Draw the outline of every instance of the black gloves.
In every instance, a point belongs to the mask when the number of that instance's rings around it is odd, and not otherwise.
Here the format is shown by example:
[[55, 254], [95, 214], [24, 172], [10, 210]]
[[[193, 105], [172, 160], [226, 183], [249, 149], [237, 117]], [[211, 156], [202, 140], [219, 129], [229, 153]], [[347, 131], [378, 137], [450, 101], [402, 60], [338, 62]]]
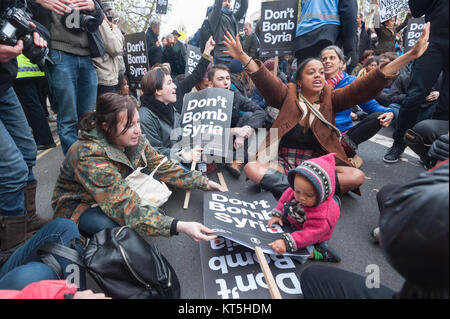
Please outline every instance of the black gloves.
[[449, 158], [449, 134], [445, 134], [440, 136], [437, 140], [435, 140], [429, 150], [428, 155], [431, 159], [443, 161]]

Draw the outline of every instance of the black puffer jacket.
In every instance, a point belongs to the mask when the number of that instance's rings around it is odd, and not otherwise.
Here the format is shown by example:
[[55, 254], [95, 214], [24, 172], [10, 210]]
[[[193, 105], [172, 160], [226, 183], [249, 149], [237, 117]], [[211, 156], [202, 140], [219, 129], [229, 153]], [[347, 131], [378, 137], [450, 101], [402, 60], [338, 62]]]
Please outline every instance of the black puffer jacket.
[[439, 288], [449, 288], [449, 173], [449, 162], [430, 172], [423, 172], [419, 177], [404, 185], [396, 188], [387, 197], [381, 212], [380, 227], [380, 243], [384, 254], [389, 262], [407, 281], [420, 287]]

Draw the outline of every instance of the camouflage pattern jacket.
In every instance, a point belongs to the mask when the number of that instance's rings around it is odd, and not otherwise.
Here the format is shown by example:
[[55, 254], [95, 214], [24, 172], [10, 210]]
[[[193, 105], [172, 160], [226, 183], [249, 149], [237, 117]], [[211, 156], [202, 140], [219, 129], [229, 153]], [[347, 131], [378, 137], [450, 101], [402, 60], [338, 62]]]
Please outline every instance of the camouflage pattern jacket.
[[[125, 152], [115, 147], [109, 143], [103, 133], [99, 133], [95, 129], [88, 132], [84, 131], [80, 132], [79, 139], [69, 150], [65, 159], [62, 164], [52, 197], [52, 206], [55, 216], [71, 219], [77, 223], [83, 212], [94, 205], [98, 205], [105, 214], [121, 225], [128, 225], [143, 235], [154, 236], [170, 236], [170, 229], [174, 218], [162, 214], [158, 208], [140, 207], [140, 197], [127, 185], [125, 178], [139, 167], [145, 166], [142, 156], [146, 156], [148, 167], [152, 172], [164, 157], [151, 147], [144, 134], [141, 138], [139, 144], [135, 147], [126, 148]], [[161, 181], [179, 188], [188, 189], [198, 188], [205, 190], [209, 180], [196, 171], [190, 172], [184, 169], [176, 162], [168, 161], [158, 169], [157, 174]]]

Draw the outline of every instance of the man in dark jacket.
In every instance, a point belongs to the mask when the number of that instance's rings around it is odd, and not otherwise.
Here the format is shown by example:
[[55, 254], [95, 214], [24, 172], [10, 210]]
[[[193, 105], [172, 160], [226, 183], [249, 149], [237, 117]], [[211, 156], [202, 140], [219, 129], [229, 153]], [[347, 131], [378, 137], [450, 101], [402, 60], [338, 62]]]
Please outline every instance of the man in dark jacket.
[[[98, 29], [104, 18], [103, 10], [98, 0], [87, 0], [74, 5], [75, 9], [71, 13], [62, 15], [61, 6], [66, 7], [65, 1], [59, 0], [48, 1], [44, 0], [36, 0], [31, 9], [36, 20], [42, 24], [50, 31], [51, 37], [49, 44], [50, 51], [49, 55], [55, 64], [47, 66], [47, 75], [51, 94], [57, 113], [57, 125], [63, 153], [66, 154], [70, 147], [78, 138], [77, 122], [84, 114], [94, 109], [97, 96], [98, 77], [90, 58], [103, 57], [105, 49], [103, 41]], [[83, 24], [85, 15], [92, 17], [94, 22], [93, 28], [88, 31]]]
[[156, 64], [163, 62], [163, 53], [160, 42], [159, 42], [158, 38], [160, 30], [160, 21], [153, 18], [150, 22], [150, 26], [146, 32], [146, 40], [148, 55], [149, 66], [151, 67]]
[[227, 49], [223, 42], [224, 35], [229, 31], [234, 39], [238, 33], [238, 25], [237, 21], [240, 21], [246, 14], [248, 6], [248, 0], [242, 0], [239, 10], [235, 13], [233, 13], [230, 0], [215, 0], [214, 7], [207, 17], [212, 31], [214, 40], [217, 44], [214, 53], [215, 64], [228, 64], [231, 60], [230, 56], [223, 51], [227, 51]]
[[352, 50], [351, 62], [347, 70], [353, 70], [356, 66], [362, 55], [365, 50], [371, 50], [371, 33], [370, 29], [367, 29], [365, 24], [362, 19], [364, 18], [362, 13], [357, 13], [356, 23], [357, 29], [355, 41], [355, 47], [353, 51]]
[[[265, 111], [255, 103], [241, 94], [238, 90], [234, 90], [233, 108], [232, 112], [231, 129], [231, 134], [236, 137], [233, 145], [235, 150], [246, 145], [246, 142], [251, 135], [254, 134], [255, 130], [264, 126], [266, 115]], [[231, 84], [231, 78], [229, 68], [223, 65], [216, 65], [208, 72], [208, 78], [214, 88], [220, 88], [230, 90]], [[244, 162], [249, 161], [246, 155], [244, 159], [236, 159], [226, 166], [234, 176], [239, 177], [241, 173], [240, 171]]]
[[432, 117], [433, 119], [444, 120], [448, 119], [449, 111], [449, 98], [448, 94], [449, 86], [449, 64], [448, 60], [449, 52], [449, 0], [443, 0], [426, 1], [416, 0], [409, 0], [409, 6], [413, 17], [419, 17], [425, 14], [425, 21], [431, 23], [429, 42], [428, 48], [421, 58], [414, 61], [411, 73], [411, 81], [408, 87], [407, 97], [403, 101], [400, 108], [396, 129], [393, 136], [394, 142], [392, 146], [384, 156], [383, 161], [390, 164], [398, 162], [400, 156], [404, 151], [406, 147], [404, 136], [406, 130], [412, 128], [418, 121], [419, 116], [424, 110], [420, 107], [424, 100], [429, 95], [433, 85], [435, 84], [441, 72], [443, 72], [442, 86], [439, 90], [439, 94], [438, 104]]
[[245, 37], [243, 42], [243, 46], [244, 52], [245, 52], [251, 57], [254, 59], [259, 59], [260, 42], [258, 38], [254, 32], [252, 32], [252, 26], [249, 22], [244, 24], [244, 29]]

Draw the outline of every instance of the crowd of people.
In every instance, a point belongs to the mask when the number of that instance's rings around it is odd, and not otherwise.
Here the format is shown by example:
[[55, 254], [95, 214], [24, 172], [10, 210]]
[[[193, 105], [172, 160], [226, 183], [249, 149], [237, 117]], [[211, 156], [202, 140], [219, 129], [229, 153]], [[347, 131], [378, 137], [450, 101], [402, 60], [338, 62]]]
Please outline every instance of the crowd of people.
[[[385, 163], [396, 164], [407, 145], [417, 154], [427, 171], [404, 185], [386, 185], [377, 196], [381, 224], [371, 232], [391, 264], [407, 281], [399, 294], [385, 287], [374, 292], [365, 288], [363, 279], [352, 273], [324, 266], [312, 266], [302, 273], [301, 281], [304, 298], [448, 298], [448, 168], [449, 146], [448, 105], [448, 0], [426, 2], [410, 0], [408, 16], [400, 24], [395, 17], [369, 29], [355, 1], [302, 0], [295, 40], [295, 55], [272, 58], [260, 58], [261, 22], [245, 23], [241, 32], [237, 21], [246, 16], [249, 0], [241, 0], [239, 10], [233, 11], [230, 0], [213, 0], [202, 25], [188, 43], [200, 48], [203, 55], [191, 75], [186, 75], [186, 46], [177, 30], [168, 35], [161, 35], [161, 22], [153, 17], [145, 34], [149, 67], [138, 88], [131, 85], [124, 60], [124, 36], [110, 6], [97, 0], [28, 0], [34, 46], [43, 50], [49, 47], [48, 62], [36, 61], [25, 52], [22, 40], [13, 45], [0, 43], [0, 290], [21, 290], [40, 282], [51, 290], [60, 278], [39, 258], [38, 249], [48, 241], [70, 246], [73, 239], [88, 238], [104, 229], [127, 225], [143, 236], [173, 236], [184, 233], [197, 242], [216, 238], [212, 230], [197, 222], [179, 220], [162, 213], [158, 207], [143, 205], [140, 196], [127, 184], [127, 177], [139, 167], [157, 170], [160, 180], [176, 188], [225, 192], [225, 187], [207, 178], [219, 163], [207, 163], [205, 171], [190, 170], [192, 163], [206, 161], [201, 147], [183, 148], [177, 146], [184, 97], [187, 93], [213, 88], [231, 90], [234, 96], [231, 115], [232, 158], [224, 165], [234, 177], [242, 175], [273, 194], [279, 201], [268, 224], [290, 225], [293, 230], [269, 244], [275, 253], [282, 254], [306, 248], [310, 256], [295, 259], [302, 264], [310, 260], [340, 263], [341, 257], [328, 244], [340, 215], [341, 195], [350, 192], [361, 195], [360, 188], [365, 181], [362, 156], [357, 154], [358, 146], [372, 138], [384, 127], [394, 127], [394, 142], [382, 159]], [[48, 121], [48, 100], [56, 116], [57, 131], [64, 156], [51, 201], [55, 218], [45, 219], [35, 212], [37, 182], [33, 173], [37, 151], [56, 147]], [[404, 51], [402, 31], [410, 18], [424, 16], [428, 24], [414, 46]], [[71, 297], [105, 298], [87, 291], [85, 272], [82, 268], [77, 282], [78, 292], [71, 286], [63, 287]], [[89, 26], [67, 26], [69, 4], [92, 19]], [[277, 129], [277, 139], [268, 132], [255, 155], [248, 151], [249, 140], [257, 135], [260, 128]], [[0, 14], [15, 6], [15, 1], [1, 1]], [[417, 246], [429, 258], [408, 253]], [[70, 261], [58, 255], [57, 260], [64, 270]], [[237, 155], [243, 148], [245, 157]]]

